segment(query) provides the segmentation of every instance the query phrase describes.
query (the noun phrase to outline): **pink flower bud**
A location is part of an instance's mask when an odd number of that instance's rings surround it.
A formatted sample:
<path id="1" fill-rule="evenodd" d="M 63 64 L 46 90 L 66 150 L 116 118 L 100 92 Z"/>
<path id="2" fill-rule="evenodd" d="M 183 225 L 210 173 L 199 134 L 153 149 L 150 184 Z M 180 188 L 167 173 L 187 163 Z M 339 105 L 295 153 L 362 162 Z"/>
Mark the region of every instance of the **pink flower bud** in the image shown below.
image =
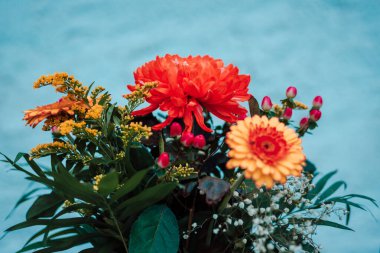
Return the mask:
<path id="1" fill-rule="evenodd" d="M 292 109 L 289 107 L 287 107 L 284 111 L 282 116 L 284 116 L 282 117 L 286 120 L 289 120 L 292 116 Z"/>
<path id="2" fill-rule="evenodd" d="M 303 117 L 300 121 L 299 126 L 300 124 L 300 128 L 305 128 L 307 126 L 309 119 L 308 117 Z"/>
<path id="3" fill-rule="evenodd" d="M 171 124 L 170 129 L 170 137 L 172 137 L 181 136 L 182 132 L 182 126 L 177 122 L 175 122 Z"/>
<path id="4" fill-rule="evenodd" d="M 296 97 L 297 93 L 297 91 L 296 87 L 290 86 L 289 86 L 286 91 L 286 94 L 287 98 L 292 98 Z"/>
<path id="5" fill-rule="evenodd" d="M 180 140 L 182 144 L 183 145 L 187 147 L 191 146 L 194 140 L 194 135 L 190 132 L 184 132 L 182 135 Z"/>
<path id="6" fill-rule="evenodd" d="M 320 119 L 322 114 L 320 110 L 314 109 L 313 108 L 310 112 L 310 118 L 311 120 L 316 122 L 317 121 Z"/>
<path id="7" fill-rule="evenodd" d="M 262 101 L 261 106 L 263 110 L 263 111 L 268 112 L 270 111 L 273 105 L 271 100 L 269 96 L 265 96 Z"/>
<path id="8" fill-rule="evenodd" d="M 320 109 L 322 107 L 323 101 L 322 97 L 320 96 L 316 96 L 313 100 L 312 105 L 313 103 L 313 108 L 316 109 Z"/>
<path id="9" fill-rule="evenodd" d="M 59 134 L 60 132 L 58 127 L 57 126 L 53 126 L 51 129 L 51 132 L 54 134 Z"/>
<path id="10" fill-rule="evenodd" d="M 201 149 L 206 145 L 206 141 L 204 136 L 201 134 L 196 136 L 195 135 L 192 145 L 196 148 Z"/>
<path id="11" fill-rule="evenodd" d="M 165 168 L 169 166 L 170 162 L 170 158 L 168 153 L 167 152 L 163 152 L 163 154 L 162 152 L 158 158 L 157 163 L 160 168 Z"/>

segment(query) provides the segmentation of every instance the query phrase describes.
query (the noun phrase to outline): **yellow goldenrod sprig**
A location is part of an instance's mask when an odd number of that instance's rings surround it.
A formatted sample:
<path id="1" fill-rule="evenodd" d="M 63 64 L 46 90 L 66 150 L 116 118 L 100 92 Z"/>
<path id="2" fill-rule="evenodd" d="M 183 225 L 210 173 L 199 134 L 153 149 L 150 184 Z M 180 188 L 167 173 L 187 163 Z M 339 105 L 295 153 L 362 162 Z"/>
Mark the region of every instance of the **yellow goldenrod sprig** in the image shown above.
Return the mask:
<path id="1" fill-rule="evenodd" d="M 71 154 L 76 153 L 76 146 L 66 142 L 62 142 L 56 141 L 52 143 L 42 144 L 40 144 L 35 147 L 31 149 L 30 154 L 32 159 L 42 157 L 50 154 L 59 153 L 67 153 Z"/>
<path id="2" fill-rule="evenodd" d="M 136 84 L 135 89 L 132 93 L 124 95 L 122 96 L 127 99 L 132 103 L 137 102 L 150 96 L 150 95 L 149 91 L 153 88 L 157 87 L 158 83 L 156 82 L 147 82 L 142 85 L 140 84 Z"/>
<path id="3" fill-rule="evenodd" d="M 181 179 L 189 177 L 193 175 L 196 175 L 197 173 L 193 167 L 190 167 L 188 163 L 187 163 L 184 165 L 181 164 L 177 166 L 173 166 L 166 171 L 166 173 L 164 177 L 165 181 L 174 181 L 178 182 Z"/>
<path id="4" fill-rule="evenodd" d="M 151 127 L 146 126 L 141 123 L 143 122 L 131 122 L 130 124 L 126 125 L 121 125 L 121 131 L 122 135 L 121 137 L 123 142 L 125 146 L 130 142 L 137 142 L 141 140 L 143 138 L 149 138 L 152 134 Z"/>
<path id="5" fill-rule="evenodd" d="M 99 119 L 101 117 L 103 110 L 103 106 L 99 105 L 100 104 L 96 104 L 90 108 L 87 112 L 85 116 L 86 119 Z"/>
<path id="6" fill-rule="evenodd" d="M 99 186 L 100 182 L 104 176 L 103 174 L 98 174 L 100 175 L 96 175 L 94 178 L 94 181 L 93 188 L 96 192 L 97 191 L 99 190 Z"/>

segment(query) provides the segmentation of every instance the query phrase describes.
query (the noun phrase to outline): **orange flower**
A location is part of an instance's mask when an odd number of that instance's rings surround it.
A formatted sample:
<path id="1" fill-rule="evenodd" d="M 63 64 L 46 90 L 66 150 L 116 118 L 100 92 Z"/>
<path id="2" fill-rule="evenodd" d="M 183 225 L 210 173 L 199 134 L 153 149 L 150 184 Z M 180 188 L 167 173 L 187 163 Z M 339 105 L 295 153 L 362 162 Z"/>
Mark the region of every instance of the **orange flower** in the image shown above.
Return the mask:
<path id="1" fill-rule="evenodd" d="M 231 158 L 225 166 L 229 169 L 233 169 L 239 167 L 244 170 L 245 177 L 254 181 L 257 187 L 265 186 L 270 189 L 276 182 L 285 183 L 288 175 L 300 176 L 305 160 L 305 156 L 301 144 L 301 140 L 297 135 L 294 130 L 286 126 L 274 117 L 269 120 L 266 116 L 260 117 L 256 115 L 253 117 L 248 117 L 243 120 L 238 121 L 236 125 L 231 126 L 230 131 L 226 136 L 226 142 L 230 148 L 229 157 Z"/>
<path id="2" fill-rule="evenodd" d="M 168 117 L 163 123 L 153 126 L 152 130 L 160 130 L 172 122 L 176 118 L 183 118 L 186 133 L 191 131 L 193 126 L 193 116 L 200 127 L 207 132 L 213 131 L 204 124 L 203 108 L 218 117 L 228 122 L 236 122 L 239 116 L 246 114 L 246 109 L 240 106 L 238 102 L 246 101 L 251 97 L 248 93 L 248 85 L 250 81 L 250 75 L 239 75 L 239 71 L 237 67 L 230 65 L 225 66 L 222 60 L 213 58 L 209 56 L 190 56 L 183 58 L 177 55 L 165 55 L 147 63 L 137 69 L 134 73 L 135 81 L 137 85 L 144 85 L 144 83 L 158 81 L 158 86 L 150 90 L 146 100 L 150 105 L 143 109 L 134 111 L 132 115 L 145 115 L 152 112 L 157 109 L 168 112 Z M 129 90 L 134 91 L 136 86 L 128 85 Z"/>
<path id="3" fill-rule="evenodd" d="M 82 103 L 74 100 L 72 100 L 67 97 L 63 97 L 57 102 L 50 104 L 42 106 L 38 106 L 37 108 L 24 111 L 24 120 L 26 120 L 28 124 L 34 128 L 36 126 L 45 119 L 49 119 L 53 122 L 56 118 L 58 121 L 63 121 L 69 118 L 74 114 L 74 108 L 78 108 Z M 59 119 L 62 118 L 62 120 Z"/>

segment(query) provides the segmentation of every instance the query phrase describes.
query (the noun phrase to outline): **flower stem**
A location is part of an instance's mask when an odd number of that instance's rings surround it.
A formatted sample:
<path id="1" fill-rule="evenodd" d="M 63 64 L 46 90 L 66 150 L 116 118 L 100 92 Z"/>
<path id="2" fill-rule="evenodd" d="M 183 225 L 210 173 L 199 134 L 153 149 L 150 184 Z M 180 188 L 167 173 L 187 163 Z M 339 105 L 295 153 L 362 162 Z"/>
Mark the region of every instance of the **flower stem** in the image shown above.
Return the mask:
<path id="1" fill-rule="evenodd" d="M 245 178 L 244 174 L 242 173 L 239 177 L 232 185 L 230 188 L 230 191 L 224 198 L 218 209 L 218 213 L 220 213 L 226 208 L 229 201 L 233 195 L 234 191 L 242 184 Z"/>

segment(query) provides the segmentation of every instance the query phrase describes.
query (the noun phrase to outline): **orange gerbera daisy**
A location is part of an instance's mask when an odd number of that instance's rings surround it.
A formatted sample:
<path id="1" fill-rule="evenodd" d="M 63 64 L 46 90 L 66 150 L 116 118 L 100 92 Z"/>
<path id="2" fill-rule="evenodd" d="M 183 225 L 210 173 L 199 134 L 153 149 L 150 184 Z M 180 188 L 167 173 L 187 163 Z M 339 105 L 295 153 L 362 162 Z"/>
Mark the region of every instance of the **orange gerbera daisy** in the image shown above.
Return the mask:
<path id="1" fill-rule="evenodd" d="M 239 116 L 246 114 L 246 109 L 241 106 L 237 102 L 246 101 L 251 97 L 248 93 L 248 85 L 250 81 L 250 75 L 239 75 L 239 71 L 237 67 L 230 65 L 225 66 L 222 60 L 213 58 L 209 56 L 189 56 L 185 58 L 175 55 L 165 55 L 147 63 L 137 69 L 134 74 L 136 84 L 143 85 L 147 82 L 158 81 L 158 86 L 150 90 L 146 100 L 150 105 L 143 109 L 134 111 L 132 115 L 145 115 L 152 112 L 157 109 L 168 112 L 168 117 L 163 123 L 153 126 L 152 130 L 160 130 L 172 122 L 176 118 L 183 118 L 185 126 L 185 131 L 191 131 L 193 126 L 193 116 L 200 127 L 207 132 L 213 131 L 204 124 L 203 108 L 218 117 L 228 122 L 236 122 Z M 134 91 L 136 86 L 128 85 L 129 90 Z"/>
<path id="2" fill-rule="evenodd" d="M 57 102 L 50 104 L 42 106 L 38 106 L 37 108 L 24 111 L 24 120 L 26 120 L 28 124 L 34 128 L 36 126 L 41 122 L 46 119 L 50 119 L 52 121 L 56 121 L 63 121 L 71 117 L 70 116 L 74 115 L 74 109 L 77 109 L 84 105 L 83 102 L 72 100 L 66 96 L 62 98 Z M 60 117 L 63 120 L 59 120 Z"/>
<path id="3" fill-rule="evenodd" d="M 237 124 L 232 126 L 226 136 L 226 142 L 230 148 L 229 155 L 230 159 L 225 166 L 229 169 L 237 167 L 244 169 L 245 177 L 254 181 L 257 187 L 265 186 L 270 189 L 276 182 L 285 183 L 288 175 L 300 176 L 305 161 L 305 157 L 301 144 L 301 140 L 293 129 L 286 126 L 274 117 L 269 120 L 266 116 L 259 116 L 255 115 L 254 117 L 248 117 L 243 120 L 237 122 Z"/>

